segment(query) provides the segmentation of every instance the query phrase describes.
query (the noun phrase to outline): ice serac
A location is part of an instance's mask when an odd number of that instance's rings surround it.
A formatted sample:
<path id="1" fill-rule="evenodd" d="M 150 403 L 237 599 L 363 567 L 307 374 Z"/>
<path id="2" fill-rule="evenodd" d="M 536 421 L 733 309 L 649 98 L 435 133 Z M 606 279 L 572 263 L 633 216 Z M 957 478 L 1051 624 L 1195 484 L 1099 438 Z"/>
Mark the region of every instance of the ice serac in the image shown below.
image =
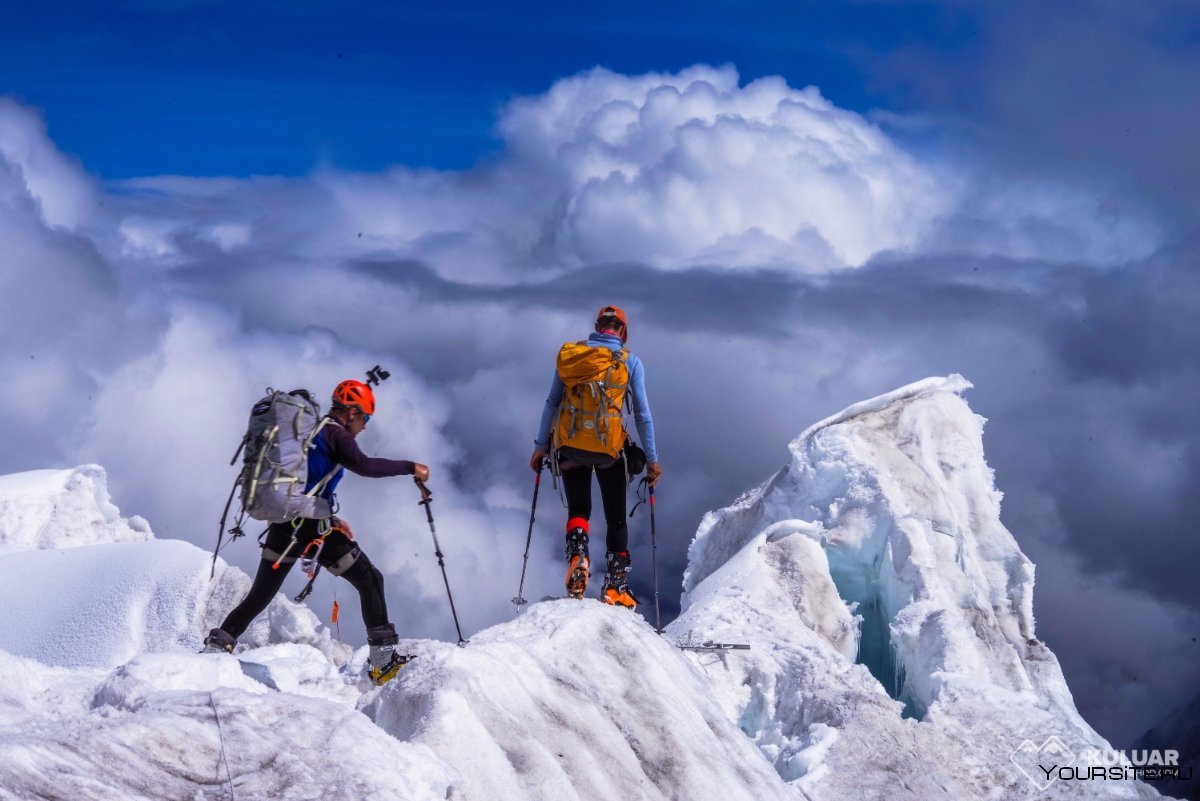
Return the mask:
<path id="1" fill-rule="evenodd" d="M 1054 654 L 1036 638 L 1032 607 L 1034 568 L 1000 520 L 1000 498 L 982 450 L 983 422 L 960 396 L 971 384 L 954 375 L 918 382 L 854 406 L 811 427 L 790 444 L 791 463 L 729 507 L 706 515 L 690 548 L 681 615 L 668 629 L 673 638 L 749 643 L 751 651 L 726 655 L 706 668 L 711 690 L 784 779 L 810 798 L 843 799 L 1082 798 L 1138 798 L 1158 795 L 1147 784 L 1123 781 L 1038 781 L 1040 749 L 1054 736 L 1071 750 L 1058 764 L 1108 744 L 1079 716 Z"/>

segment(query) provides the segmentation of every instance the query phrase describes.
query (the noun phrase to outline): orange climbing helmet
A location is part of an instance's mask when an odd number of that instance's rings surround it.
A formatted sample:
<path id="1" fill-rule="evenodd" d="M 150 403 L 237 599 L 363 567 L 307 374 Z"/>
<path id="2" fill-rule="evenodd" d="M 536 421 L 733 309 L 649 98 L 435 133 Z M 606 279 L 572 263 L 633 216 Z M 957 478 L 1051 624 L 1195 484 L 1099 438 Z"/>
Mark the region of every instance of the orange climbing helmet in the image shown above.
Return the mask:
<path id="1" fill-rule="evenodd" d="M 628 335 L 628 327 L 626 315 L 623 309 L 619 307 L 610 305 L 602 308 L 598 313 L 596 321 L 596 327 L 599 331 L 602 327 L 611 326 L 614 322 L 620 324 L 621 328 L 620 336 L 623 343 L 627 341 Z"/>
<path id="2" fill-rule="evenodd" d="M 332 401 L 335 406 L 348 407 L 356 407 L 364 414 L 369 416 L 375 414 L 375 399 L 372 389 L 366 383 L 351 379 L 344 381 L 337 385 L 332 394 Z"/>

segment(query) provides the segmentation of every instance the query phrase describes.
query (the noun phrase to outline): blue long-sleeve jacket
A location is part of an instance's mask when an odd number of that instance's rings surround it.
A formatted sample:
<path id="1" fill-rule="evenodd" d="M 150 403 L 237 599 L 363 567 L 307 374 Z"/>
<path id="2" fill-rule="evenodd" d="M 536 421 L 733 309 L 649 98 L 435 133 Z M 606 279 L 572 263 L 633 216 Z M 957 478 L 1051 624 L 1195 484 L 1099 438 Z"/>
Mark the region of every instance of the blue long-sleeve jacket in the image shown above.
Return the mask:
<path id="1" fill-rule="evenodd" d="M 652 418 L 645 387 L 645 372 L 641 360 L 635 355 L 629 352 L 626 361 L 629 372 L 629 390 L 634 419 L 642 447 L 645 451 L 650 462 L 657 462 L 659 458 L 657 452 Z M 550 436 L 563 396 L 565 386 L 555 370 L 549 394 L 546 399 L 535 444 L 538 449 L 548 450 Z M 615 351 L 622 350 L 623 344 L 617 335 L 593 333 L 588 337 L 587 344 L 593 347 L 603 346 Z"/>

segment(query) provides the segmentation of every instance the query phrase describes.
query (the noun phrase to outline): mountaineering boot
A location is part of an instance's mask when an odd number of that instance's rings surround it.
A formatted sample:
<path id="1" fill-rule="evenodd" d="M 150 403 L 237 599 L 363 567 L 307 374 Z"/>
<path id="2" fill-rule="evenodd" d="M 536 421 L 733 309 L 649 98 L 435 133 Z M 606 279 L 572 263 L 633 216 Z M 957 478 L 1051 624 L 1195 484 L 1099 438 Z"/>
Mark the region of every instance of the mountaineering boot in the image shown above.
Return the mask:
<path id="1" fill-rule="evenodd" d="M 395 650 L 399 640 L 391 623 L 383 626 L 373 627 L 367 630 L 370 651 L 368 663 L 368 676 L 373 684 L 380 686 L 394 678 L 402 667 L 408 663 L 408 656 L 400 654 Z"/>
<path id="2" fill-rule="evenodd" d="M 236 639 L 220 628 L 213 628 L 204 641 L 204 646 L 201 653 L 232 653 L 236 644 Z"/>
<path id="3" fill-rule="evenodd" d="M 637 600 L 628 588 L 628 574 L 631 569 L 631 561 L 628 552 L 608 552 L 607 557 L 607 570 L 601 595 L 604 603 L 623 606 L 632 610 L 637 606 Z"/>
<path id="4" fill-rule="evenodd" d="M 581 518 L 572 518 L 568 523 L 565 553 L 568 567 L 565 585 L 569 596 L 578 599 L 583 598 L 590 575 L 590 561 L 588 553 L 588 520 Z"/>

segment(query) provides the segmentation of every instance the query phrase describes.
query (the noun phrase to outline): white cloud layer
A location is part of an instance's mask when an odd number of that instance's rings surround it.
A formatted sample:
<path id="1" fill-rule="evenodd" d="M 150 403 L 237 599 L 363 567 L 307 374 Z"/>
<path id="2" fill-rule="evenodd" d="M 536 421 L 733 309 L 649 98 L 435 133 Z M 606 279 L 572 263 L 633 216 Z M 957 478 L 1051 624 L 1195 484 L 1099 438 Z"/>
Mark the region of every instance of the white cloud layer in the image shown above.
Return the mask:
<path id="1" fill-rule="evenodd" d="M 878 251 L 906 247 L 914 243 L 946 203 L 932 175 L 859 115 L 834 107 L 814 86 L 798 91 L 776 76 L 740 86 L 734 69 L 695 67 L 675 75 L 623 76 L 599 69 L 559 82 L 546 95 L 514 102 L 502 119 L 499 130 L 521 167 L 557 179 L 565 197 L 558 216 L 543 232 L 559 250 L 584 262 L 640 261 L 664 268 L 699 263 L 745 266 L 783 263 L 814 271 L 861 263 Z"/>

